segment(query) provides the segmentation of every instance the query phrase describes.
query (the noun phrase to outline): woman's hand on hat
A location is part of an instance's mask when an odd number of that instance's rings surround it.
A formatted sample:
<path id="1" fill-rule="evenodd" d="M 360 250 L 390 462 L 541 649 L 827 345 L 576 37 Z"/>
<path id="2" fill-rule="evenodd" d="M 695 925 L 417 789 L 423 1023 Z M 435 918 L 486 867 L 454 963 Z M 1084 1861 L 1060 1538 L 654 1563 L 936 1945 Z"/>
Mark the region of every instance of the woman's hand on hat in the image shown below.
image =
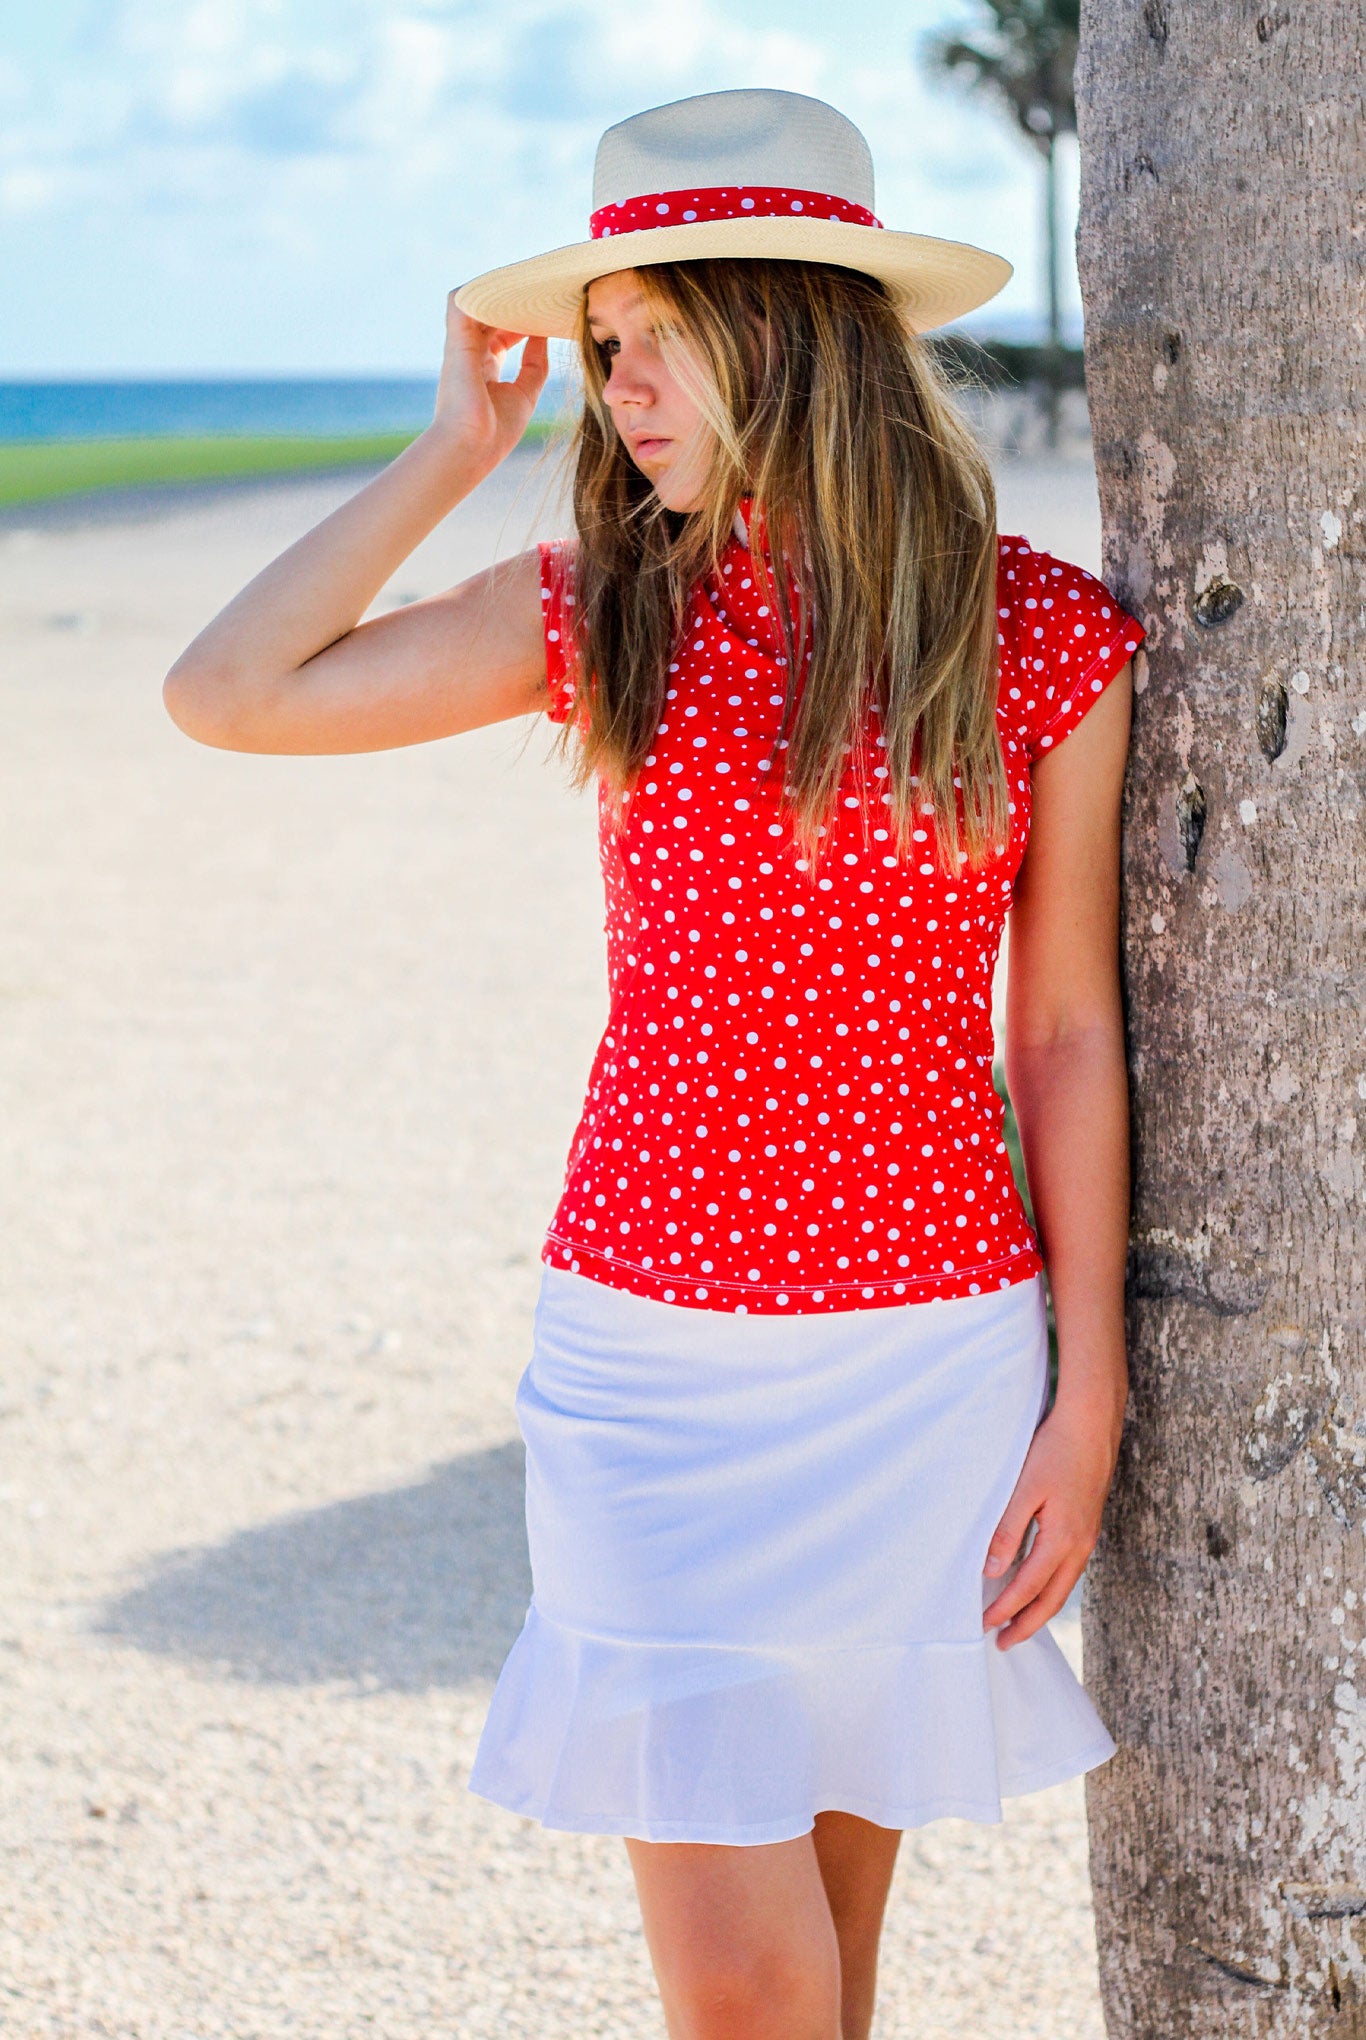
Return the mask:
<path id="1" fill-rule="evenodd" d="M 465 459 L 474 454 L 492 470 L 522 438 L 549 371 L 547 339 L 491 327 L 468 316 L 456 305 L 453 291 L 448 297 L 445 351 L 436 399 L 432 431 L 452 437 Z M 500 380 L 507 353 L 525 340 L 524 354 L 515 380 Z"/>

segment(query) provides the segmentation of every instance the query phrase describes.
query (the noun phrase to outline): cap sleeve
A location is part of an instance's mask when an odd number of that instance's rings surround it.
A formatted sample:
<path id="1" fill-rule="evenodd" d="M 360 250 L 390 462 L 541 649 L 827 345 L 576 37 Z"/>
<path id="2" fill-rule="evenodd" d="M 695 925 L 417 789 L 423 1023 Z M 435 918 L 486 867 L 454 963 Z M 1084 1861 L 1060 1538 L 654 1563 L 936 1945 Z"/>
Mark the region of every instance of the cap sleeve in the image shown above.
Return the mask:
<path id="1" fill-rule="evenodd" d="M 575 545 L 572 541 L 556 540 L 539 543 L 542 613 L 549 698 L 546 709 L 550 721 L 561 724 L 571 719 L 577 696 L 577 664 L 574 648 L 573 626 Z"/>
<path id="2" fill-rule="evenodd" d="M 1009 598 L 1000 604 L 1003 647 L 1010 647 L 1026 755 L 1031 765 L 1067 737 L 1145 639 L 1144 627 L 1118 603 L 1102 581 L 1082 568 L 1013 539 Z"/>

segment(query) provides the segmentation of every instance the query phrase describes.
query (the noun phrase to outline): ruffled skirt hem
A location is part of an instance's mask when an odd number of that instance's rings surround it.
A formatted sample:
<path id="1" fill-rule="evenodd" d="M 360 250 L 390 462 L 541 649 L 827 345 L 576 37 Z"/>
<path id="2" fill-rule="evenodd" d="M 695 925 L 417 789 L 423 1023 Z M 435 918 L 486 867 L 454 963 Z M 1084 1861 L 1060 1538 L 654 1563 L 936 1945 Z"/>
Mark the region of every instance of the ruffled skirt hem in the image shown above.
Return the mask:
<path id="1" fill-rule="evenodd" d="M 587 1634 L 549 1620 L 533 1602 L 498 1682 L 469 1780 L 473 1793 L 552 1830 L 625 1836 L 646 1840 L 755 1845 L 792 1839 L 811 1830 L 816 1812 L 839 1809 L 888 1828 L 910 1829 L 948 1816 L 991 1825 L 1003 1819 L 1002 1800 L 1060 1783 L 1105 1762 L 1117 1748 L 1047 1626 L 1003 1653 L 989 1631 L 981 1639 L 828 1649 L 647 1642 Z"/>

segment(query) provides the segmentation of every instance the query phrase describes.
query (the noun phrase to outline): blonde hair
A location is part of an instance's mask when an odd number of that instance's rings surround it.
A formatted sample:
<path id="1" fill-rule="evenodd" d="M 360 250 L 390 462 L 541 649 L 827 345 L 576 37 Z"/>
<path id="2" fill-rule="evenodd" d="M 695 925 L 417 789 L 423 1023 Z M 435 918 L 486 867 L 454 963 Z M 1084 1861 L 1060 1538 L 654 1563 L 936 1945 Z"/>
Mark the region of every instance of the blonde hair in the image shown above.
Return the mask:
<path id="1" fill-rule="evenodd" d="M 1005 845 L 1009 826 L 1008 788 L 997 728 L 996 503 L 991 471 L 932 349 L 905 328 L 879 281 L 829 264 L 749 259 L 693 261 L 646 267 L 636 273 L 667 364 L 697 402 L 713 442 L 702 507 L 687 515 L 666 510 L 623 446 L 604 400 L 609 361 L 580 318 L 584 400 L 571 451 L 578 544 L 573 646 L 586 702 L 573 762 L 576 785 L 601 777 L 621 827 L 623 801 L 652 746 L 664 708 L 668 663 L 692 588 L 717 567 L 743 494 L 768 537 L 771 578 L 756 544 L 756 579 L 781 628 L 787 689 L 769 766 L 786 754 L 779 791 L 812 874 L 851 751 L 857 759 L 871 700 L 880 710 L 892 835 L 901 856 L 929 814 L 939 867 L 955 875 Z"/>

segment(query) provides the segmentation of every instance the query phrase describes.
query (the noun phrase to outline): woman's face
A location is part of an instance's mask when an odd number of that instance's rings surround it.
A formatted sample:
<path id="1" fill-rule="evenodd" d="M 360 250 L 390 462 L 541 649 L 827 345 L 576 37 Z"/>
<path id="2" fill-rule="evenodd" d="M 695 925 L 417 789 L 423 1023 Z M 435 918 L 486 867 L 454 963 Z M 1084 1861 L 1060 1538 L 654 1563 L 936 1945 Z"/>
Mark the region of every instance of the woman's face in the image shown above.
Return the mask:
<path id="1" fill-rule="evenodd" d="M 604 353 L 607 378 L 604 397 L 620 437 L 634 463 L 649 478 L 665 507 L 686 513 L 699 508 L 715 439 L 695 400 L 664 363 L 657 328 L 660 315 L 646 305 L 636 272 L 627 270 L 596 279 L 588 286 L 588 323 L 593 340 Z M 704 372 L 699 359 L 688 354 L 699 380 Z"/>

